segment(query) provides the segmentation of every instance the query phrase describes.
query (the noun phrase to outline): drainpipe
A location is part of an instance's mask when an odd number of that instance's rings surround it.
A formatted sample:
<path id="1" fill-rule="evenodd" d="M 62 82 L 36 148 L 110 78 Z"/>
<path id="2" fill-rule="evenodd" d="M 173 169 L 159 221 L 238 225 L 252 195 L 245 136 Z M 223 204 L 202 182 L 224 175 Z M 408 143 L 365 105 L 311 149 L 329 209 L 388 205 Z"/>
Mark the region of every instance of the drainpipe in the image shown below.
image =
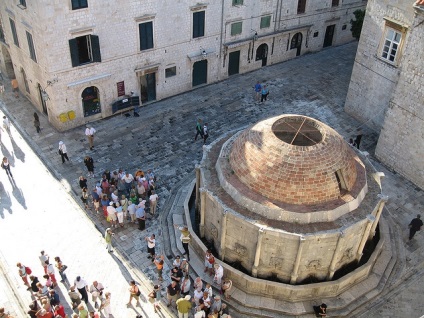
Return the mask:
<path id="1" fill-rule="evenodd" d="M 296 284 L 298 276 L 298 274 L 299 266 L 302 254 L 302 251 L 306 240 L 302 235 L 299 240 L 299 246 L 295 262 L 291 277 L 290 284 Z"/>
<path id="2" fill-rule="evenodd" d="M 327 276 L 327 280 L 329 281 L 333 278 L 335 271 L 335 267 L 337 258 L 339 254 L 341 247 L 341 243 L 343 236 L 344 238 L 344 233 L 342 230 L 339 235 L 337 243 L 333 256 L 329 269 L 328 275 Z"/>

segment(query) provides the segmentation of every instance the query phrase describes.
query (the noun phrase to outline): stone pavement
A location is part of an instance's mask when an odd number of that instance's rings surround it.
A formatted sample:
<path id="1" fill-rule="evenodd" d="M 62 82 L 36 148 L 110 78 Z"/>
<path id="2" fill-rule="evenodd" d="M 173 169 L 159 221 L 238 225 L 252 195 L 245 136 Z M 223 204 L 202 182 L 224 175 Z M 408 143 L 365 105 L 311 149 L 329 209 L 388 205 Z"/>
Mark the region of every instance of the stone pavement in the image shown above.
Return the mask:
<path id="1" fill-rule="evenodd" d="M 155 275 L 147 257 L 146 248 L 143 238 L 149 233 L 156 232 L 159 250 L 171 259 L 172 253 L 167 225 L 171 200 L 179 188 L 194 178 L 194 165 L 199 162 L 202 155 L 201 141 L 193 142 L 197 117 L 209 123 L 210 141 L 229 130 L 238 129 L 263 119 L 284 113 L 294 113 L 313 117 L 331 126 L 347 139 L 356 135 L 357 129 L 361 127 L 364 133 L 361 149 L 368 151 L 374 164 L 386 174 L 383 191 L 390 199 L 385 212 L 394 218 L 399 228 L 407 236 L 407 225 L 417 212 L 423 211 L 424 201 L 423 192 L 400 176 L 387 170 L 372 159 L 378 136 L 369 128 L 363 127 L 343 110 L 357 44 L 351 43 L 346 45 L 328 49 L 283 63 L 263 68 L 254 72 L 234 76 L 222 82 L 201 87 L 192 91 L 142 107 L 139 118 L 119 116 L 94 122 L 93 126 L 97 131 L 94 150 L 90 152 L 82 127 L 63 133 L 57 132 L 47 121 L 44 115 L 39 113 L 42 129 L 38 135 L 32 123 L 34 109 L 24 97 L 14 98 L 7 83 L 1 106 L 41 160 L 80 204 L 78 181 L 79 174 L 87 174 L 82 159 L 87 155 L 93 156 L 97 180 L 103 171 L 121 168 L 134 172 L 137 168 L 154 170 L 158 178 L 159 216 L 147 220 L 147 230 L 141 234 L 132 224 L 116 231 L 118 251 L 133 272 L 154 281 Z M 411 244 L 404 244 L 404 265 L 400 270 L 399 278 L 402 282 L 396 285 L 381 298 L 373 299 L 367 308 L 359 308 L 355 314 L 367 317 L 391 317 L 394 313 L 415 317 L 421 316 L 424 311 L 418 300 L 416 306 L 407 300 L 418 296 L 416 288 L 422 284 L 417 283 L 424 259 L 423 235 L 419 232 Z M 253 101 L 253 86 L 257 80 L 268 83 L 270 91 L 269 100 L 261 105 Z M 65 141 L 71 162 L 62 165 L 57 150 L 59 140 Z M 89 212 L 88 216 L 101 232 L 107 225 L 105 220 Z M 166 263 L 165 272 L 169 269 L 170 262 Z M 90 178 L 90 187 L 95 182 Z M 408 274 L 405 282 L 401 278 Z"/>

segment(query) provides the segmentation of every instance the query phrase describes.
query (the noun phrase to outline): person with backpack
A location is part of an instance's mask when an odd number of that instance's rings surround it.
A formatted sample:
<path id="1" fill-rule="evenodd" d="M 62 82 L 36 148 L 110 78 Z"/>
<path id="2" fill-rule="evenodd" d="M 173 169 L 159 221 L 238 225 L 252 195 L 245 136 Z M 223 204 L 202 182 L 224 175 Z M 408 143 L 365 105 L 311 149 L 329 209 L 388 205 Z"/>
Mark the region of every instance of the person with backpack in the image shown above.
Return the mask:
<path id="1" fill-rule="evenodd" d="M 203 140 L 203 133 L 202 120 L 200 118 L 197 120 L 196 127 L 196 134 L 194 140 L 195 141 L 196 141 L 198 136 L 200 135 Z"/>
<path id="2" fill-rule="evenodd" d="M 203 136 L 204 144 L 205 144 L 207 139 L 209 135 L 208 130 L 208 123 L 205 123 L 203 129 Z"/>
<path id="3" fill-rule="evenodd" d="M 30 268 L 23 265 L 19 262 L 17 264 L 19 275 L 24 283 L 27 287 L 27 290 L 31 290 L 31 287 L 28 281 L 28 274 L 29 276 L 32 272 Z"/>

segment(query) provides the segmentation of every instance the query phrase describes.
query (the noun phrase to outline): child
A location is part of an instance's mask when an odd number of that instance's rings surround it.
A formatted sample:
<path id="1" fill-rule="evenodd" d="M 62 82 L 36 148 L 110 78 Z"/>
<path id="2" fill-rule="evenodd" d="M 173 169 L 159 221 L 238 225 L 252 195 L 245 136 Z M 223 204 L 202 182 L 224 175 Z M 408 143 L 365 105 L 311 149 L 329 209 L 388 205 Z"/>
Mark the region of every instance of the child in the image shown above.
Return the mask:
<path id="1" fill-rule="evenodd" d="M 94 208 L 97 214 L 99 213 L 100 207 L 100 203 L 99 199 L 95 198 L 94 197 L 93 202 Z"/>
<path id="2" fill-rule="evenodd" d="M 83 187 L 82 190 L 82 194 L 81 198 L 83 203 L 84 203 L 85 207 L 85 209 L 87 209 L 88 211 L 89 207 L 87 202 L 88 198 L 88 192 L 86 187 Z"/>

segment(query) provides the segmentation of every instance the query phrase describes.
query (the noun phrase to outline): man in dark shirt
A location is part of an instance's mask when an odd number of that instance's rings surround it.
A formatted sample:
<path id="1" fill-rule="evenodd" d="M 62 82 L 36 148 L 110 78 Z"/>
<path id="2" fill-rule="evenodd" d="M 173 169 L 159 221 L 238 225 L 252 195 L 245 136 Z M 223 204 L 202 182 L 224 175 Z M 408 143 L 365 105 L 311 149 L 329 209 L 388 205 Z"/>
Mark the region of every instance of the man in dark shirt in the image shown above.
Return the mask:
<path id="1" fill-rule="evenodd" d="M 181 281 L 182 276 L 183 278 L 183 274 L 182 272 L 178 267 L 174 267 L 171 272 L 171 280 L 177 282 L 179 284 Z"/>
<path id="2" fill-rule="evenodd" d="M 172 302 L 176 302 L 177 298 L 178 299 L 180 291 L 180 287 L 178 283 L 176 281 L 172 281 L 172 282 L 169 286 L 168 284 L 167 291 L 168 307 L 171 306 Z"/>
<path id="3" fill-rule="evenodd" d="M 421 226 L 423 226 L 423 222 L 422 222 L 420 214 L 418 214 L 417 217 L 412 220 L 409 225 L 410 230 L 409 239 L 410 240 L 414 237 L 415 233 L 421 229 Z"/>

